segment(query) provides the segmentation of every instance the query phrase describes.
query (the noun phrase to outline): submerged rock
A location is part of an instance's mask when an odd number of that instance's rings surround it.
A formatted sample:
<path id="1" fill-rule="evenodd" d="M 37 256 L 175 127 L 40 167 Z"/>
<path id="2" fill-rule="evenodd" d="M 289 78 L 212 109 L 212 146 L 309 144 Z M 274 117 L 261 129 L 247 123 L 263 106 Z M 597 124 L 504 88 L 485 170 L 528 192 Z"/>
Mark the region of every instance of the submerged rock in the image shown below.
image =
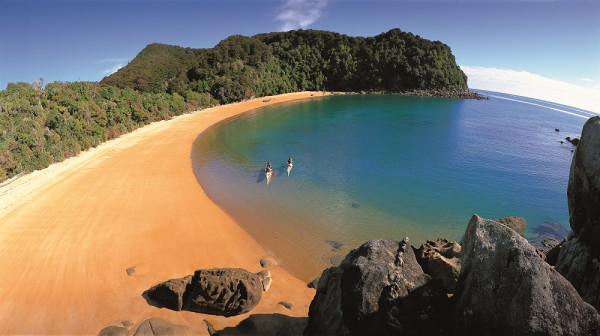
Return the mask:
<path id="1" fill-rule="evenodd" d="M 326 243 L 332 246 L 332 249 L 330 249 L 334 252 L 337 252 L 344 244 L 341 242 L 334 240 L 325 240 Z"/>
<path id="2" fill-rule="evenodd" d="M 455 294 L 456 305 L 454 315 L 457 334 L 495 335 L 597 335 L 600 328 L 600 317 L 592 306 L 584 302 L 570 283 L 537 256 L 535 250 L 525 239 L 509 228 L 494 221 L 483 219 L 474 215 L 468 225 L 462 244 L 461 271 Z"/>

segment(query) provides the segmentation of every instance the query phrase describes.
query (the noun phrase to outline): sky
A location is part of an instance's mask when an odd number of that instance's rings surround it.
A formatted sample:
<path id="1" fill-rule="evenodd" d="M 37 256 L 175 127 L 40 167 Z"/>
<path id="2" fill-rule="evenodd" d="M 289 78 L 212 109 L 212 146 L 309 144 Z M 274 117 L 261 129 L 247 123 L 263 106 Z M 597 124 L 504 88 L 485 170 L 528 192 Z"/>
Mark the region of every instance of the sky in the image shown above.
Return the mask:
<path id="1" fill-rule="evenodd" d="M 298 29 L 315 29 L 332 31 L 354 36 L 373 36 L 396 27 L 434 41 L 439 40 L 450 46 L 457 62 L 469 77 L 469 87 L 529 96 L 543 94 L 552 101 L 600 112 L 600 98 L 584 99 L 579 95 L 600 97 L 600 0 L 276 0 L 243 1 L 223 0 L 0 0 L 0 89 L 5 89 L 9 82 L 31 82 L 42 77 L 46 83 L 56 81 L 98 81 L 126 64 L 148 44 L 156 42 L 195 48 L 210 48 L 230 35 L 239 34 L 249 36 L 260 33 Z M 558 97 L 556 92 L 569 92 Z"/>

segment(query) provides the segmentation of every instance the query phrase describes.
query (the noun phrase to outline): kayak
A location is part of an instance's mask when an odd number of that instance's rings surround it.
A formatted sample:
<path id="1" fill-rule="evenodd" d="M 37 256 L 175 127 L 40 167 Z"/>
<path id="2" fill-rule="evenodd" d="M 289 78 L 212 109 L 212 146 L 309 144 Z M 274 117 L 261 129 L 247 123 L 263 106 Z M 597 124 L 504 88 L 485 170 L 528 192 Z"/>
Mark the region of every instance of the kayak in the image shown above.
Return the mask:
<path id="1" fill-rule="evenodd" d="M 265 172 L 265 174 L 266 184 L 268 185 L 272 176 L 273 172 L 271 171 L 267 171 L 269 172 Z"/>
<path id="2" fill-rule="evenodd" d="M 293 163 L 288 163 L 287 168 L 287 172 L 288 178 L 293 167 Z"/>

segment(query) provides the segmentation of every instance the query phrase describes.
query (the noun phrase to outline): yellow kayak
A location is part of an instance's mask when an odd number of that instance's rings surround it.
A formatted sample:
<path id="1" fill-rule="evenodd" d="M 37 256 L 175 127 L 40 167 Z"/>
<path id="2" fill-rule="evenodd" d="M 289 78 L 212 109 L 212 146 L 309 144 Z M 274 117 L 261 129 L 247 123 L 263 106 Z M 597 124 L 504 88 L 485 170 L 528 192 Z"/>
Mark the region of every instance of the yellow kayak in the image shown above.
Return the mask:
<path id="1" fill-rule="evenodd" d="M 265 174 L 266 184 L 268 185 L 272 176 L 273 172 L 271 171 L 267 171 L 269 172 L 265 172 Z"/>
<path id="2" fill-rule="evenodd" d="M 288 178 L 293 167 L 293 163 L 289 163 L 287 166 L 287 172 Z"/>

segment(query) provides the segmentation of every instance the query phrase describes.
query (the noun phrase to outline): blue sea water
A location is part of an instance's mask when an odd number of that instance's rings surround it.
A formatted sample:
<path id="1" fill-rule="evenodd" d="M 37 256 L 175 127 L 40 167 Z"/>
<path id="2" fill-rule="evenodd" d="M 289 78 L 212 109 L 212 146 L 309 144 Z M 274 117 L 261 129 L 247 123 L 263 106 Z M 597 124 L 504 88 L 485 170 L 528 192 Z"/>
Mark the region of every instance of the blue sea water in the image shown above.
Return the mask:
<path id="1" fill-rule="evenodd" d="M 416 247 L 428 239 L 446 238 L 459 242 L 471 216 L 475 214 L 492 219 L 518 215 L 527 219 L 526 238 L 534 238 L 547 223 L 566 234 L 569 224 L 566 190 L 574 146 L 564 140 L 566 136 L 577 137 L 592 112 L 538 100 L 492 92 L 481 91 L 489 100 L 469 100 L 381 95 L 330 96 L 261 109 L 222 122 L 202 133 L 194 144 L 192 160 L 197 179 L 209 196 L 235 219 L 285 266 L 301 279 L 312 280 L 325 268 L 338 262 L 351 249 L 372 238 L 403 239 L 406 235 Z M 264 166 L 269 159 L 276 170 L 269 184 L 264 180 Z M 294 167 L 289 178 L 284 167 L 289 154 L 294 158 Z M 344 243 L 339 250 L 333 241 Z"/>

